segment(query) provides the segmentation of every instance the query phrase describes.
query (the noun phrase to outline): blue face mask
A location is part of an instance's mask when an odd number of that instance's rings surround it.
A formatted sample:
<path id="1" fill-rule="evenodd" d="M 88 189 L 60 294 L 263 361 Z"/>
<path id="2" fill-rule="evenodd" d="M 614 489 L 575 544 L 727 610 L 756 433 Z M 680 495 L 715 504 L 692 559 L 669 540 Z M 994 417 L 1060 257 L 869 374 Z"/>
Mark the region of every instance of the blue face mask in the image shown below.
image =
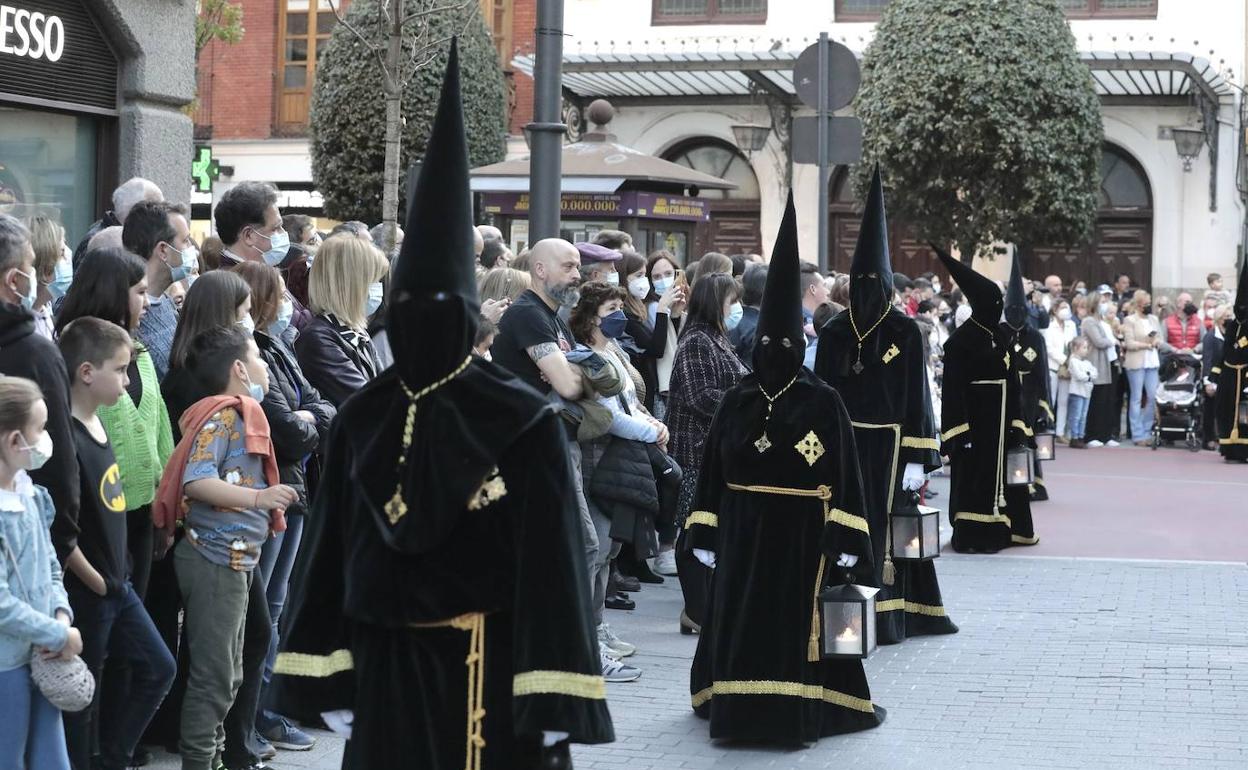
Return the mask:
<path id="1" fill-rule="evenodd" d="M 272 266 L 276 266 L 284 260 L 287 254 L 290 243 L 288 234 L 284 231 L 278 231 L 267 236 L 261 235 L 269 240 L 270 247 L 267 251 L 263 252 L 263 258 L 266 264 Z"/>
<path id="2" fill-rule="evenodd" d="M 66 294 L 72 282 L 73 276 L 73 272 L 72 261 L 66 257 L 56 263 L 52 280 L 47 286 L 50 295 L 54 298 L 60 298 Z"/>
<path id="3" fill-rule="evenodd" d="M 384 288 L 382 282 L 376 282 L 369 285 L 368 292 L 368 297 L 366 307 L 366 316 L 371 317 L 378 309 L 381 306 L 384 295 Z"/>
<path id="4" fill-rule="evenodd" d="M 617 310 L 607 316 L 602 318 L 600 322 L 600 330 L 605 337 L 612 339 L 617 339 L 623 335 L 626 327 L 627 321 L 626 316 L 622 310 Z"/>
<path id="5" fill-rule="evenodd" d="M 657 279 L 653 282 L 656 295 L 662 296 L 674 286 L 674 277 L 666 277 L 664 278 Z"/>
<path id="6" fill-rule="evenodd" d="M 27 310 L 31 310 L 37 297 L 37 282 L 35 272 L 27 273 L 17 268 L 13 268 L 15 273 L 25 278 L 27 282 L 27 291 L 20 298 L 21 306 Z"/>
<path id="7" fill-rule="evenodd" d="M 743 305 L 739 302 L 734 302 L 724 320 L 726 329 L 730 331 L 735 329 L 743 318 Z"/>
<path id="8" fill-rule="evenodd" d="M 170 243 L 166 243 L 169 249 L 177 255 L 176 259 L 171 262 L 167 262 L 171 272 L 171 281 L 176 283 L 185 279 L 189 276 L 191 267 L 194 263 L 192 260 L 196 259 L 192 249 L 182 250 L 178 250 Z"/>
<path id="9" fill-rule="evenodd" d="M 283 299 L 280 305 L 276 319 L 269 326 L 269 331 L 270 335 L 276 338 L 281 336 L 289 326 L 293 313 L 293 306 L 289 299 Z"/>

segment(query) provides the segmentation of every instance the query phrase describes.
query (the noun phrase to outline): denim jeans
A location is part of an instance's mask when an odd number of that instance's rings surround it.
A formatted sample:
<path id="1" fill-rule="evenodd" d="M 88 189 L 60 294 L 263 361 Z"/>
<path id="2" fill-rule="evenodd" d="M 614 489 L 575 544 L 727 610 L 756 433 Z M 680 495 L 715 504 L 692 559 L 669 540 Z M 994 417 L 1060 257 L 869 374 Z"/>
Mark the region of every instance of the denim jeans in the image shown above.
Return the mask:
<path id="1" fill-rule="evenodd" d="M 70 770 L 60 711 L 50 704 L 32 683 L 28 664 L 0 673 L 0 711 L 4 716 L 0 720 L 0 768 L 25 768 L 43 770 Z"/>
<path id="2" fill-rule="evenodd" d="M 1126 370 L 1129 388 L 1128 418 L 1132 441 L 1140 441 L 1150 437 L 1155 417 L 1155 394 L 1159 384 L 1159 369 L 1155 367 Z M 1140 404 L 1143 396 L 1144 403 Z"/>
<path id="3" fill-rule="evenodd" d="M 100 765 L 104 770 L 125 769 L 143 733 L 168 691 L 175 674 L 175 661 L 131 584 L 127 581 L 119 595 L 100 597 L 71 575 L 66 576 L 66 585 L 83 640 L 82 659 L 99 682 L 105 670 L 115 664 L 128 663 L 129 685 L 127 697 L 122 702 L 104 702 L 102 707 L 111 713 L 110 730 L 99 730 Z M 92 734 L 98 727 L 104 691 L 97 687 L 93 703 L 84 711 L 63 715 L 68 749 L 76 770 L 91 770 Z"/>
<path id="4" fill-rule="evenodd" d="M 290 578 L 298 551 L 306 519 L 304 514 L 290 509 L 287 513 L 287 529 L 268 540 L 262 550 L 258 569 L 265 586 L 271 623 L 271 638 L 264 664 L 260 708 L 256 720 L 256 727 L 262 734 L 279 723 L 280 716 L 266 708 L 270 692 L 269 687 L 279 643 L 279 623 L 289 591 Z"/>
<path id="5" fill-rule="evenodd" d="M 1068 403 L 1068 416 L 1069 438 L 1073 440 L 1084 438 L 1090 398 L 1078 395 L 1070 395 Z"/>

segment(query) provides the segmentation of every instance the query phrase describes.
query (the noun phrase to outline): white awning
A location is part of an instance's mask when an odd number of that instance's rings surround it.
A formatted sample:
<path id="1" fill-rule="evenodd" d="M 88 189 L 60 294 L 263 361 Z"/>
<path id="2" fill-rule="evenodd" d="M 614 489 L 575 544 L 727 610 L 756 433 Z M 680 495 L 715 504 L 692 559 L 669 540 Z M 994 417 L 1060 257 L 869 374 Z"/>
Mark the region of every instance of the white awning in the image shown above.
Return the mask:
<path id="1" fill-rule="evenodd" d="M 564 53 L 563 86 L 582 97 L 677 98 L 699 99 L 749 97 L 753 85 L 775 96 L 795 98 L 791 72 L 802 49 L 789 47 L 793 41 L 776 41 L 764 49 L 767 41 L 754 38 L 694 38 L 651 47 L 610 45 Z M 1182 51 L 1081 51 L 1081 60 L 1090 67 L 1099 96 L 1110 99 L 1148 99 L 1154 97 L 1185 97 L 1198 92 L 1215 103 L 1232 100 L 1234 91 L 1209 60 Z M 527 54 L 514 57 L 512 66 L 531 76 L 535 56 Z"/>

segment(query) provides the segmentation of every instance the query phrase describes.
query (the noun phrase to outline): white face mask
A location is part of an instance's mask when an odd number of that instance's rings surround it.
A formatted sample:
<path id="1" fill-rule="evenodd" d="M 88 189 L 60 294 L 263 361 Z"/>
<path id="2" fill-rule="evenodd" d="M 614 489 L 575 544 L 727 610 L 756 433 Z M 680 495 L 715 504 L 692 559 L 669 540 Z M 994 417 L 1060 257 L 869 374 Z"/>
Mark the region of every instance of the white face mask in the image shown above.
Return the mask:
<path id="1" fill-rule="evenodd" d="M 1068 307 L 1063 307 L 1057 311 L 1056 315 L 1059 320 L 1065 321 L 1070 320 L 1071 316 L 1071 311 Z"/>
<path id="2" fill-rule="evenodd" d="M 619 276 L 618 272 L 612 272 L 606 275 L 605 281 L 608 285 L 615 286 L 619 286 Z"/>
<path id="3" fill-rule="evenodd" d="M 255 330 L 254 321 L 250 315 L 251 314 L 246 314 L 238 321 L 238 325 L 242 326 L 249 335 L 253 334 Z"/>
<path id="4" fill-rule="evenodd" d="M 52 439 L 48 431 L 44 430 L 33 445 L 29 445 L 21 435 L 23 445 L 22 450 L 28 453 L 29 459 L 28 470 L 38 470 L 46 464 L 53 454 L 54 448 Z"/>
<path id="5" fill-rule="evenodd" d="M 642 276 L 630 280 L 628 284 L 628 290 L 631 296 L 638 300 L 644 300 L 649 293 L 650 289 L 650 283 L 646 277 Z"/>

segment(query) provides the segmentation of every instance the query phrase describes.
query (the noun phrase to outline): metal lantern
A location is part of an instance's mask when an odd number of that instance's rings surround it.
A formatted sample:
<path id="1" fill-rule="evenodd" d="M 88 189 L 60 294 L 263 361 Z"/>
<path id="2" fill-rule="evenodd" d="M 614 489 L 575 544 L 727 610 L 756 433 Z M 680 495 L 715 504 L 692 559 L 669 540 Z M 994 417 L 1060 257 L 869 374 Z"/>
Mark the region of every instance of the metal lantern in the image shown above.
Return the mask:
<path id="1" fill-rule="evenodd" d="M 825 659 L 865 659 L 877 648 L 875 596 L 879 589 L 864 587 L 852 583 L 826 587 L 819 595 L 819 605 L 821 629 L 821 656 Z"/>
<path id="2" fill-rule="evenodd" d="M 1052 431 L 1045 431 L 1047 432 L 1036 433 L 1034 437 L 1036 445 L 1035 454 L 1036 461 L 1050 461 L 1055 459 L 1056 449 L 1056 434 Z"/>
<path id="3" fill-rule="evenodd" d="M 935 508 L 919 505 L 910 505 L 894 511 L 891 517 L 891 558 L 896 561 L 925 561 L 938 557 L 940 553 L 940 511 Z"/>
<path id="4" fill-rule="evenodd" d="M 1034 480 L 1033 464 L 1034 460 L 1034 451 L 1029 447 L 1016 447 L 1008 450 L 1006 454 L 1005 471 L 1006 475 L 1005 482 L 1007 486 L 1026 486 L 1032 484 Z"/>

